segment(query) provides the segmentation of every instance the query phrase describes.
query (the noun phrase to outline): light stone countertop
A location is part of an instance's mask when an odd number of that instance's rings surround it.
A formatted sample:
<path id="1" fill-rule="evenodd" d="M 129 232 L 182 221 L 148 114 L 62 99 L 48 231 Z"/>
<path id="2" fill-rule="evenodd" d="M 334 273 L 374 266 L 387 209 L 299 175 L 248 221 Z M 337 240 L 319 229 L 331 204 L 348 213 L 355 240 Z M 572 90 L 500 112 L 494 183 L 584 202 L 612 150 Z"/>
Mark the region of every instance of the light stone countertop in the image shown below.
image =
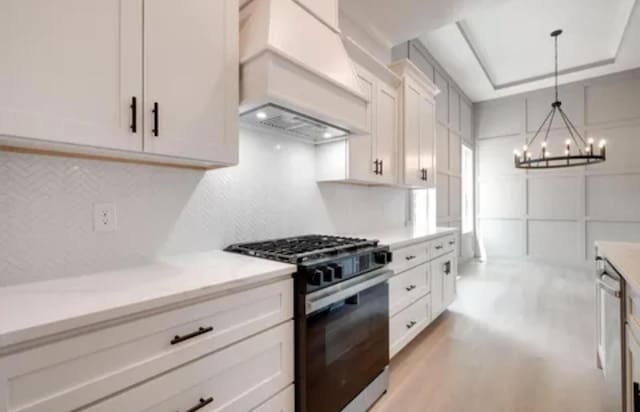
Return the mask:
<path id="1" fill-rule="evenodd" d="M 398 249 L 413 244 L 441 237 L 447 235 L 459 232 L 457 228 L 442 227 L 430 228 L 416 228 L 408 227 L 406 228 L 352 235 L 369 239 L 378 239 L 382 245 L 388 245 L 391 250 Z"/>
<path id="2" fill-rule="evenodd" d="M 630 286 L 640 293 L 640 243 L 597 241 L 596 246 L 598 250 L 598 255 L 607 259 L 615 268 Z"/>
<path id="3" fill-rule="evenodd" d="M 296 266 L 217 250 L 213 251 L 162 258 L 148 265 L 81 276 L 0 288 L 0 348 L 72 330 L 78 328 L 201 297 L 246 288 L 265 282 L 288 278 L 296 271 Z"/>

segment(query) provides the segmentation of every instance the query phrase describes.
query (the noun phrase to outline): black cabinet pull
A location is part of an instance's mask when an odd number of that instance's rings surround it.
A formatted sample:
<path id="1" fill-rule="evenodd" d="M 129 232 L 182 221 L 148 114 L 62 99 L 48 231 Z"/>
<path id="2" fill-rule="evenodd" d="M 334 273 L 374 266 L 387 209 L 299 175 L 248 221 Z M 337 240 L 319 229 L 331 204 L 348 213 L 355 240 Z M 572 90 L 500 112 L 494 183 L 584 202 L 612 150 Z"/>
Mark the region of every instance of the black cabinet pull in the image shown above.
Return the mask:
<path id="1" fill-rule="evenodd" d="M 159 136 L 159 106 L 157 102 L 154 102 L 153 111 L 152 109 L 153 117 L 153 127 L 152 132 L 155 137 Z"/>
<path id="2" fill-rule="evenodd" d="M 133 133 L 137 133 L 137 99 L 134 95 L 131 99 L 130 109 L 131 111 L 131 123 L 130 128 L 132 132 Z"/>
<path id="3" fill-rule="evenodd" d="M 634 382 L 633 385 L 633 412 L 640 412 L 640 385 L 638 382 Z"/>
<path id="4" fill-rule="evenodd" d="M 449 245 L 454 245 L 455 243 L 455 241 L 449 241 Z"/>
<path id="5" fill-rule="evenodd" d="M 379 173 L 379 161 L 377 158 L 374 162 L 375 167 L 374 174 L 378 175 Z"/>
<path id="6" fill-rule="evenodd" d="M 185 341 L 204 334 L 211 332 L 215 328 L 211 327 L 200 327 L 198 330 L 189 334 L 181 336 L 177 335 L 170 341 L 171 345 L 174 345 Z"/>
<path id="7" fill-rule="evenodd" d="M 414 255 L 409 255 L 404 258 L 408 261 L 415 259 L 417 257 Z"/>
<path id="8" fill-rule="evenodd" d="M 384 173 L 383 164 L 383 160 L 381 160 L 379 161 L 380 167 L 380 175 L 383 175 Z"/>
<path id="9" fill-rule="evenodd" d="M 407 292 L 411 291 L 416 288 L 416 285 L 411 285 L 405 288 Z"/>
<path id="10" fill-rule="evenodd" d="M 452 262 L 448 261 L 443 265 L 444 273 L 448 275 L 449 274 L 451 273 L 451 263 Z"/>
<path id="11" fill-rule="evenodd" d="M 186 412 L 195 412 L 199 410 L 205 406 L 213 402 L 214 401 L 214 397 L 210 397 L 206 399 L 200 398 L 198 405 L 195 406 L 185 411 Z"/>
<path id="12" fill-rule="evenodd" d="M 438 245 L 434 247 L 436 248 L 434 249 L 439 250 L 443 248 L 443 247 L 442 245 Z"/>
<path id="13" fill-rule="evenodd" d="M 408 323 L 407 322 L 406 327 L 407 329 L 411 329 L 412 327 L 416 325 L 416 321 L 412 321 Z"/>

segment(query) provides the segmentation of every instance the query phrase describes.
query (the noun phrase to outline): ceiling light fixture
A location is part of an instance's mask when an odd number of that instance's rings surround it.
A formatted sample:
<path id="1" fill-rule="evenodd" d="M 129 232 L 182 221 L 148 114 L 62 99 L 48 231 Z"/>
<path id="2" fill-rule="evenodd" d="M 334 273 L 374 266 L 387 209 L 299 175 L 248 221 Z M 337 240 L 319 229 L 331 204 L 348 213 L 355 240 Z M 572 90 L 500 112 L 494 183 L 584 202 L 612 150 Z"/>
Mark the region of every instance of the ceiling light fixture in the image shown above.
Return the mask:
<path id="1" fill-rule="evenodd" d="M 578 166 L 603 162 L 606 160 L 606 142 L 602 139 L 599 144 L 599 152 L 594 151 L 594 139 L 585 140 L 563 110 L 561 101 L 558 100 L 558 36 L 562 34 L 562 30 L 555 30 L 550 35 L 554 38 L 555 46 L 555 99 L 548 114 L 532 138 L 524 145 L 522 153 L 518 150 L 514 150 L 514 162 L 516 168 L 525 169 L 541 169 L 560 168 Z M 556 114 L 560 116 L 568 131 L 571 138 L 565 141 L 564 156 L 554 156 L 547 150 L 547 143 L 552 123 Z M 546 130 L 541 146 L 540 156 L 532 156 L 531 147 L 546 125 Z M 575 143 L 576 147 L 572 152 L 571 141 Z"/>

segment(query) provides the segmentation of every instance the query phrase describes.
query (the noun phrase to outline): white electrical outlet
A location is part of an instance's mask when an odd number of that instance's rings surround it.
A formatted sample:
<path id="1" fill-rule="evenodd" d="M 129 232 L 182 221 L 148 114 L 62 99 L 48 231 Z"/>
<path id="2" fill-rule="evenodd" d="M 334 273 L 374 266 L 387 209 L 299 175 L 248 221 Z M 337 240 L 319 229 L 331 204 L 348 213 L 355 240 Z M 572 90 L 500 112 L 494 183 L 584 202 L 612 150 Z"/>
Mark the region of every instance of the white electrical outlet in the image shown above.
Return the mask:
<path id="1" fill-rule="evenodd" d="M 94 206 L 94 231 L 99 232 L 111 232 L 117 230 L 117 226 L 116 207 L 114 203 L 95 203 Z"/>

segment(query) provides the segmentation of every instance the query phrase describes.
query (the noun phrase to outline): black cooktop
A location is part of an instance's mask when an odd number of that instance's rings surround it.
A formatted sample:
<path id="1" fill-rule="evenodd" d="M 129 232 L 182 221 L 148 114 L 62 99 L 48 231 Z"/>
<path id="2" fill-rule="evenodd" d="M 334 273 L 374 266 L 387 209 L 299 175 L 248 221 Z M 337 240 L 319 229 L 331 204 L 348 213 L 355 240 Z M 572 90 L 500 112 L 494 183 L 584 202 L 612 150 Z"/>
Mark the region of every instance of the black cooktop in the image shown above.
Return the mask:
<path id="1" fill-rule="evenodd" d="M 237 244 L 231 245 L 224 250 L 293 264 L 298 264 L 308 260 L 326 257 L 344 253 L 354 252 L 363 249 L 374 247 L 378 245 L 378 241 L 359 238 L 319 235 L 307 235 L 301 236 L 255 242 Z"/>

